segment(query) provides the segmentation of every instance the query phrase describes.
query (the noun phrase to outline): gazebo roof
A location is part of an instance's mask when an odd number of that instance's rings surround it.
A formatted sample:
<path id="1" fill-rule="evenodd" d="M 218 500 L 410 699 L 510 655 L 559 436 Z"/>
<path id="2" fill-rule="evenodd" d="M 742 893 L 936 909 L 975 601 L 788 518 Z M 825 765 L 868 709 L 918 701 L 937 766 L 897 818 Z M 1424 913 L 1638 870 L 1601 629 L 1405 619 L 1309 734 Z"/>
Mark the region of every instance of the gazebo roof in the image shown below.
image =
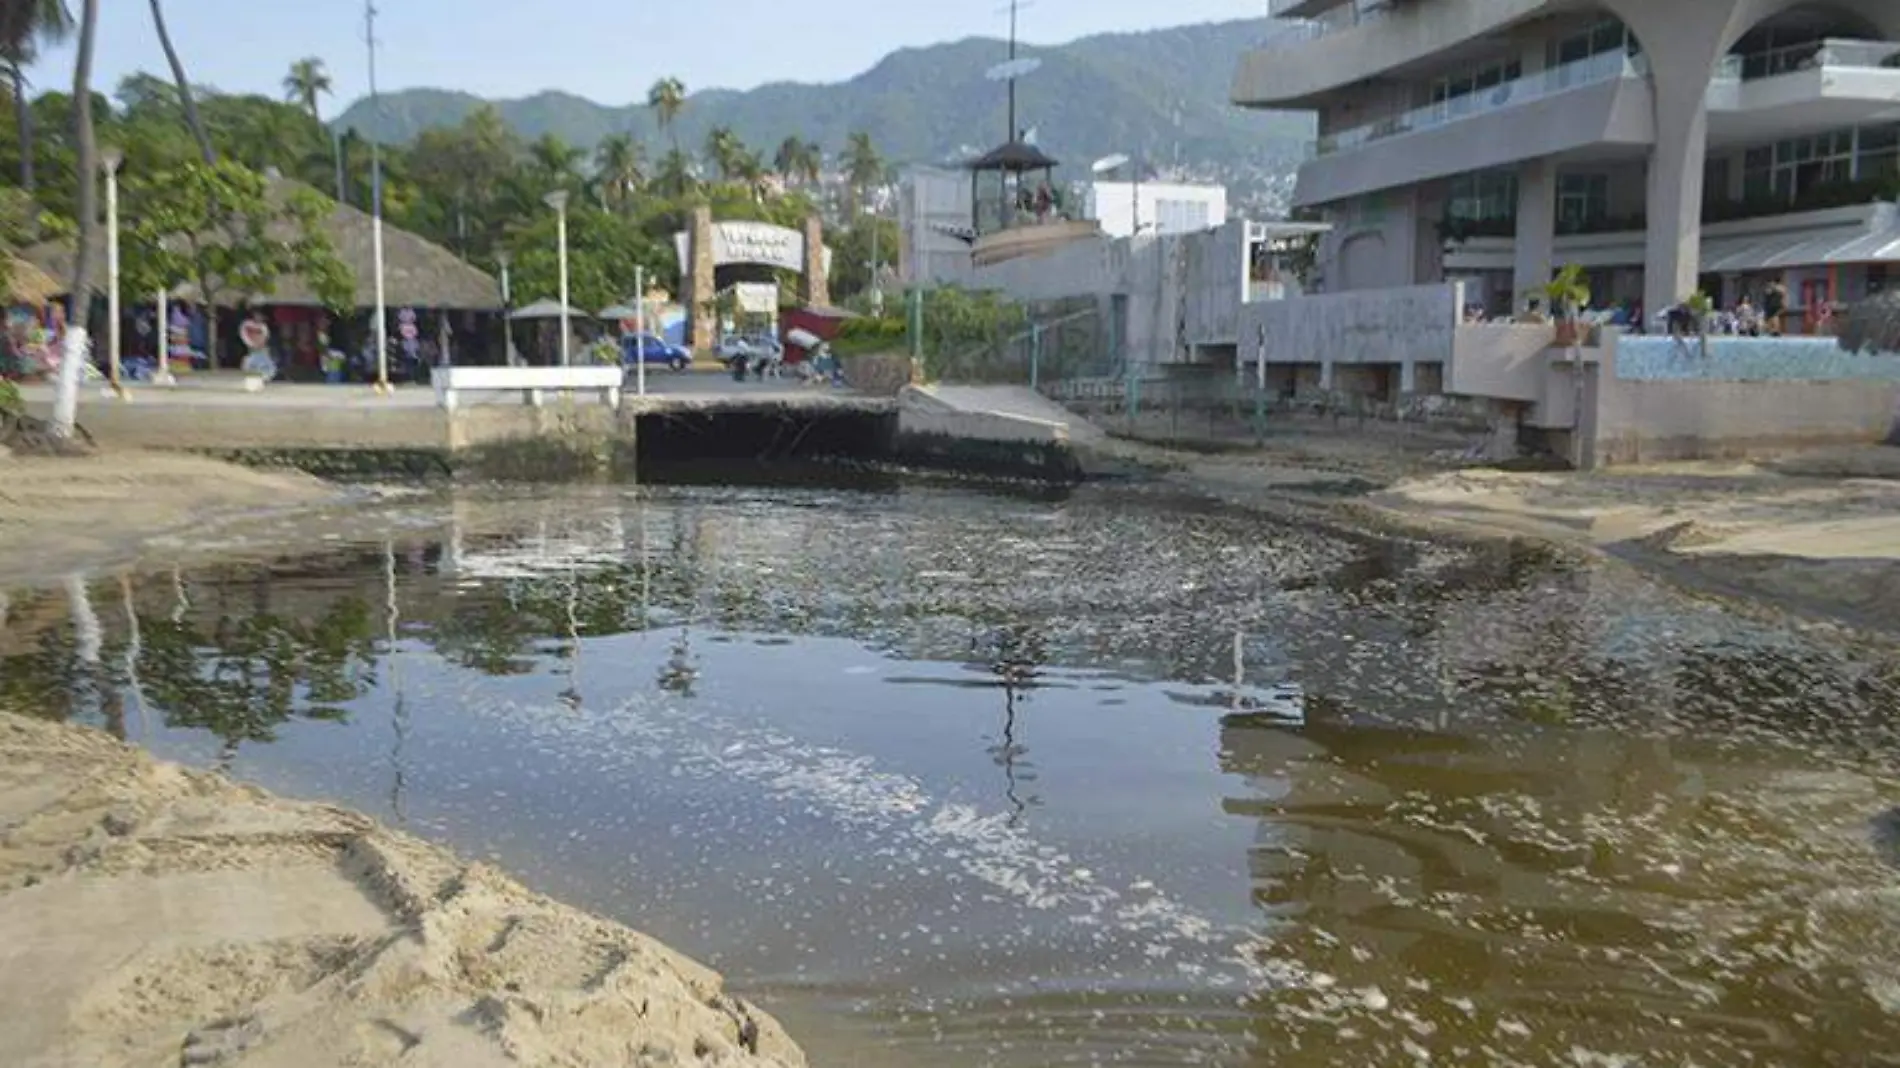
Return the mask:
<path id="1" fill-rule="evenodd" d="M 978 172 L 992 171 L 1019 172 L 1053 169 L 1059 162 L 1043 153 L 1039 147 L 1021 140 L 1012 140 L 964 164 L 965 169 Z"/>
<path id="2" fill-rule="evenodd" d="M 24 259 L 10 256 L 6 267 L 7 297 L 9 303 L 38 307 L 44 305 L 62 292 L 64 287 L 39 267 Z"/>

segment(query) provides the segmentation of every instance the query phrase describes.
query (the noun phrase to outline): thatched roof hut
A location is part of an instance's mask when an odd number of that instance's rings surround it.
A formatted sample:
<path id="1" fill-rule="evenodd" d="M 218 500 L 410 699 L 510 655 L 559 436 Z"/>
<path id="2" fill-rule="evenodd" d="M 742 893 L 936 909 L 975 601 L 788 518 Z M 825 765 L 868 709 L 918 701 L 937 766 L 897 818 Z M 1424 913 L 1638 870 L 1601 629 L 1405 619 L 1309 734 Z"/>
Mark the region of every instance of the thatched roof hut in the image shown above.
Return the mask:
<path id="1" fill-rule="evenodd" d="M 8 304 L 40 307 L 63 293 L 65 286 L 34 264 L 17 256 L 10 256 L 6 268 L 6 296 Z"/>
<path id="2" fill-rule="evenodd" d="M 496 278 L 462 260 L 447 249 L 385 222 L 383 227 L 385 299 L 389 306 L 482 311 L 499 310 L 503 302 Z M 337 204 L 321 225 L 341 261 L 354 272 L 356 307 L 374 307 L 373 217 L 349 205 Z M 63 241 L 43 243 L 22 251 L 22 256 L 58 280 L 58 293 L 64 295 L 72 274 L 73 244 Z M 301 277 L 280 278 L 272 294 L 259 298 L 260 302 L 283 305 L 319 306 L 323 304 Z M 94 289 L 102 292 L 105 285 L 105 238 L 101 232 L 92 251 Z M 271 184 L 274 197 L 308 187 L 289 179 L 274 177 Z M 183 279 L 172 295 L 188 300 L 198 300 L 195 284 Z M 243 294 L 220 294 L 220 303 L 236 304 Z"/>

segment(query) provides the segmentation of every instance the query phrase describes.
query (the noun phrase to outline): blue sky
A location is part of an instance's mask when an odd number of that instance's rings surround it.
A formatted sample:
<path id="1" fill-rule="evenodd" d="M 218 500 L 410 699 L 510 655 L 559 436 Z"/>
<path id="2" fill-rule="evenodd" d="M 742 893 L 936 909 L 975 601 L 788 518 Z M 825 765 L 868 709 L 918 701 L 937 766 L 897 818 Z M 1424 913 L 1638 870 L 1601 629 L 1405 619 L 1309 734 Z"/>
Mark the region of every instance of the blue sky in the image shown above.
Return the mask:
<path id="1" fill-rule="evenodd" d="M 548 0 L 526 4 L 489 0 L 380 0 L 378 75 L 384 90 L 413 86 L 456 88 L 487 96 L 521 96 L 552 87 L 614 105 L 640 99 L 656 76 L 677 75 L 692 89 L 717 86 L 742 89 L 773 80 L 839 81 L 861 72 L 890 50 L 974 35 L 1005 35 L 1004 0 Z M 192 81 L 228 90 L 280 94 L 282 77 L 292 60 L 311 54 L 324 58 L 336 82 L 331 114 L 367 91 L 361 0 L 164 0 L 169 28 Z M 1087 34 L 1238 18 L 1264 18 L 1267 0 L 1037 0 L 1018 15 L 1022 40 L 1056 44 Z M 94 83 L 108 92 L 124 74 L 141 69 L 163 74 L 165 67 L 145 2 L 100 0 L 103 20 L 97 34 Z M 73 51 L 68 47 L 53 51 L 32 71 L 37 89 L 70 86 Z"/>

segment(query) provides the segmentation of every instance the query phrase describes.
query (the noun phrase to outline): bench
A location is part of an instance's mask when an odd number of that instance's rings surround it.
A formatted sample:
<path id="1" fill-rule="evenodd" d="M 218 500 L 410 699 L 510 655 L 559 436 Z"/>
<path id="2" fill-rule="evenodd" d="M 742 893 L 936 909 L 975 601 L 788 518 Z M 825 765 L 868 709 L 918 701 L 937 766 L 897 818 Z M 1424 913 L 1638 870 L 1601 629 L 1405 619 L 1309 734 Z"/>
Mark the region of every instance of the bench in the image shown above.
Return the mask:
<path id="1" fill-rule="evenodd" d="M 529 406 L 542 407 L 546 392 L 600 392 L 605 403 L 616 410 L 620 405 L 625 373 L 619 366 L 589 366 L 564 367 L 512 366 L 463 366 L 432 369 L 432 380 L 440 407 L 452 411 L 457 407 L 459 394 L 463 392 L 521 392 Z"/>

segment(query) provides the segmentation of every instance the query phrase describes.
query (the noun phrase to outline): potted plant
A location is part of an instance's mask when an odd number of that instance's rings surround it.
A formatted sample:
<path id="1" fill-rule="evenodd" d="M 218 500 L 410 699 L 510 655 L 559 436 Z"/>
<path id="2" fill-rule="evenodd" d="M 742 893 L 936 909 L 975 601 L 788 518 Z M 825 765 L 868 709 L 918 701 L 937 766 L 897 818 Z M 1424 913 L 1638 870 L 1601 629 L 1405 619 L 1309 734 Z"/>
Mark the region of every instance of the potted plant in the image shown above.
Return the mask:
<path id="1" fill-rule="evenodd" d="M 1546 305 L 1557 322 L 1555 344 L 1564 348 L 1580 345 L 1583 339 L 1579 314 L 1591 302 L 1591 293 L 1583 270 L 1579 265 L 1571 264 L 1563 267 L 1542 290 Z"/>
<path id="2" fill-rule="evenodd" d="M 1690 314 L 1698 336 L 1698 345 L 1701 357 L 1706 358 L 1708 354 L 1709 323 L 1714 310 L 1714 302 L 1708 294 L 1698 289 L 1690 294 L 1684 301 L 1684 306 Z"/>

